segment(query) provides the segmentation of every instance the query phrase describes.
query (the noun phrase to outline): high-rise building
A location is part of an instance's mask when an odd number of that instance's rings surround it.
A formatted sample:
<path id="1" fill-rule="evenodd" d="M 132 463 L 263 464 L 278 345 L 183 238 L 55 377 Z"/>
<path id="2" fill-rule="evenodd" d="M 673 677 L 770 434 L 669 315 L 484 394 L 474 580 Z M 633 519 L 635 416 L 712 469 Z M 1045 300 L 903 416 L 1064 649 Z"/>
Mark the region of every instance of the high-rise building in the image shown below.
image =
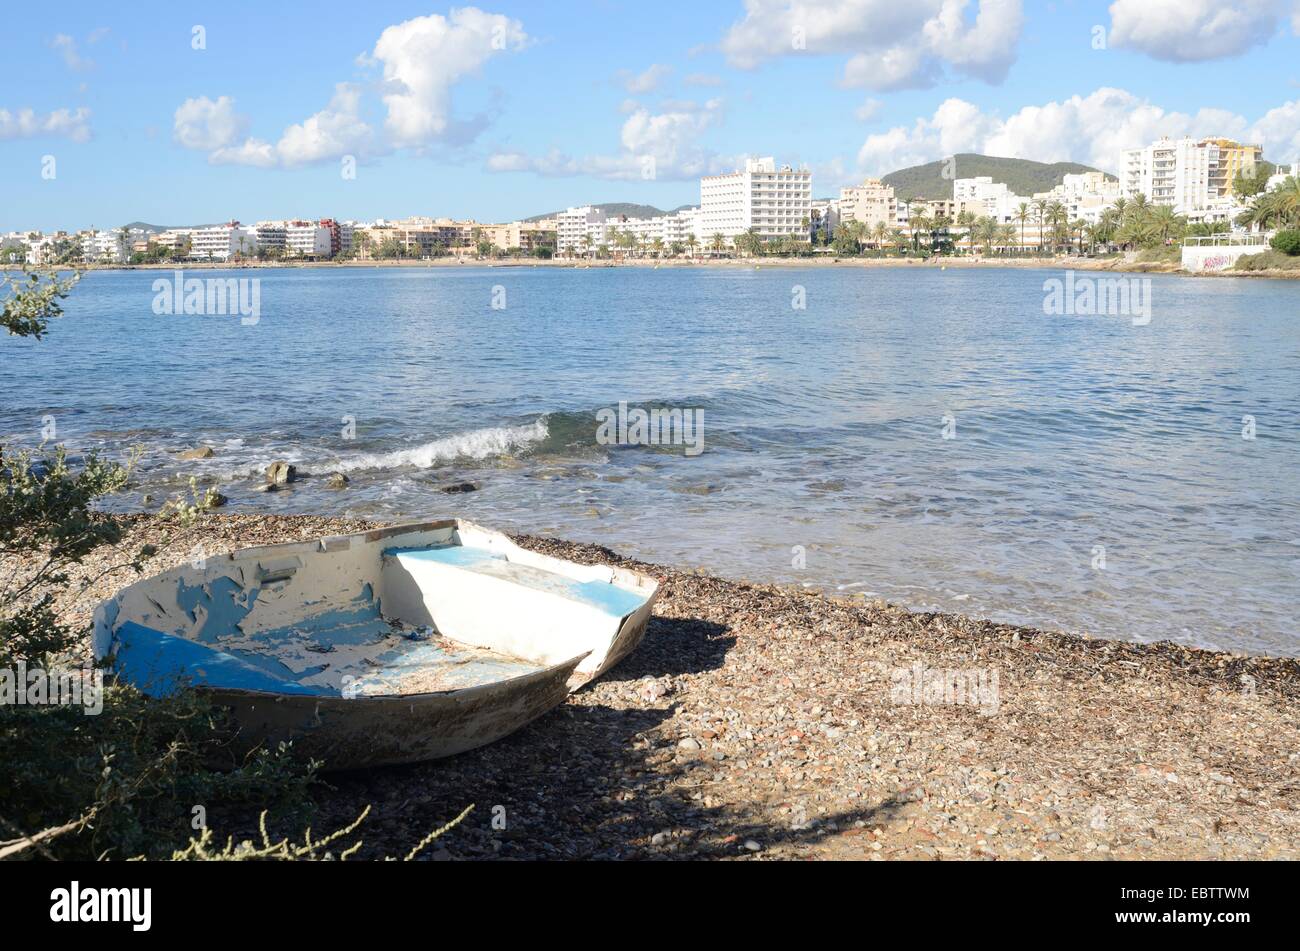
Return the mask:
<path id="1" fill-rule="evenodd" d="M 773 157 L 746 160 L 744 171 L 701 178 L 701 202 L 696 224 L 697 238 L 707 244 L 719 233 L 728 244 L 737 236 L 753 229 L 763 239 L 788 237 L 807 238 L 811 219 L 812 177 L 809 170 L 797 170 L 788 165 L 777 167 Z"/>
<path id="2" fill-rule="evenodd" d="M 1208 210 L 1225 207 L 1234 201 L 1233 181 L 1239 172 L 1253 170 L 1263 153 L 1259 147 L 1219 138 L 1195 139 L 1188 137 L 1175 140 L 1166 137 L 1146 147 L 1122 152 L 1120 182 L 1124 197 L 1129 198 L 1141 193 L 1153 204 L 1171 206 L 1179 213 L 1197 218 L 1203 217 Z"/>

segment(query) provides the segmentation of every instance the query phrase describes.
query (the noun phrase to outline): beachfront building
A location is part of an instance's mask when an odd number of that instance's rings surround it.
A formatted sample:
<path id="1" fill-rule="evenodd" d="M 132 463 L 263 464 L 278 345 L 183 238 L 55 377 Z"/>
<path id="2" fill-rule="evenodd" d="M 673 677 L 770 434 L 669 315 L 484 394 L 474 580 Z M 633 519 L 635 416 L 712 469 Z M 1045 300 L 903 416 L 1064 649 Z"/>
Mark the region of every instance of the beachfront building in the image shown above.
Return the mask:
<path id="1" fill-rule="evenodd" d="M 1234 182 L 1238 175 L 1254 176 L 1258 165 L 1262 160 L 1262 147 L 1258 145 L 1244 144 L 1225 138 L 1202 139 L 1201 145 L 1207 148 L 1217 149 L 1217 161 L 1210 173 L 1210 187 L 1212 195 L 1220 198 L 1235 196 Z"/>
<path id="2" fill-rule="evenodd" d="M 898 205 L 893 187 L 883 183 L 880 179 L 868 178 L 861 185 L 841 187 L 838 205 L 838 216 L 844 222 L 861 221 L 869 231 L 882 223 L 888 228 L 894 228 L 898 222 Z"/>
<path id="3" fill-rule="evenodd" d="M 285 249 L 287 254 L 297 257 L 317 259 L 330 257 L 332 252 L 332 235 L 330 229 L 316 222 L 296 220 L 285 223 Z"/>
<path id="4" fill-rule="evenodd" d="M 1166 137 L 1144 148 L 1125 150 L 1121 156 L 1121 191 L 1126 200 L 1143 193 L 1153 204 L 1169 206 L 1193 220 L 1221 220 L 1236 208 L 1237 201 L 1233 188 L 1234 178 L 1241 173 L 1252 174 L 1262 157 L 1260 146 L 1245 145 L 1223 138 L 1194 139 L 1189 137 L 1174 140 Z"/>
<path id="5" fill-rule="evenodd" d="M 190 256 L 196 260 L 219 261 L 228 261 L 232 256 L 254 254 L 257 248 L 257 233 L 255 228 L 242 226 L 237 220 L 225 224 L 194 229 L 191 234 Z"/>
<path id="6" fill-rule="evenodd" d="M 183 256 L 188 255 L 191 248 L 192 229 L 168 229 L 151 235 L 150 242 L 154 245 L 164 248 L 176 255 Z"/>
<path id="7" fill-rule="evenodd" d="M 111 263 L 125 263 L 130 255 L 130 246 L 134 237 L 123 229 L 114 229 L 105 231 L 88 231 L 80 234 L 82 257 L 86 262 Z"/>
<path id="8" fill-rule="evenodd" d="M 542 247 L 554 247 L 556 242 L 556 227 L 554 219 L 545 219 L 538 221 L 519 221 L 503 224 L 490 224 L 480 226 L 482 239 L 490 242 L 494 247 L 507 252 L 517 251 L 529 254 Z"/>
<path id="9" fill-rule="evenodd" d="M 785 165 L 778 168 L 773 157 L 746 160 L 744 170 L 701 178 L 701 203 L 696 225 L 697 239 L 709 244 L 715 235 L 721 235 L 727 244 L 731 244 L 736 236 L 752 230 L 764 239 L 792 237 L 806 240 L 811 219 L 812 179 L 810 171 Z"/>
<path id="10" fill-rule="evenodd" d="M 606 215 L 604 211 L 589 205 L 569 208 L 556 216 L 557 252 L 563 254 L 582 254 L 605 243 Z"/>
<path id="11" fill-rule="evenodd" d="M 1049 191 L 1034 194 L 1034 200 L 1049 203 L 1060 203 L 1066 210 L 1067 219 L 1071 221 L 1080 220 L 1090 224 L 1098 223 L 1106 208 L 1111 207 L 1122 195 L 1121 182 L 1101 172 L 1089 172 L 1078 174 L 1068 174 L 1064 176 L 1062 182 Z"/>
<path id="12" fill-rule="evenodd" d="M 663 220 L 663 239 L 669 245 L 679 244 L 683 246 L 689 246 L 696 233 L 696 224 L 700 209 L 696 207 L 687 207 L 665 216 Z"/>
<path id="13" fill-rule="evenodd" d="M 260 221 L 254 227 L 259 250 L 264 249 L 282 254 L 285 252 L 287 244 L 287 223 L 283 221 Z"/>

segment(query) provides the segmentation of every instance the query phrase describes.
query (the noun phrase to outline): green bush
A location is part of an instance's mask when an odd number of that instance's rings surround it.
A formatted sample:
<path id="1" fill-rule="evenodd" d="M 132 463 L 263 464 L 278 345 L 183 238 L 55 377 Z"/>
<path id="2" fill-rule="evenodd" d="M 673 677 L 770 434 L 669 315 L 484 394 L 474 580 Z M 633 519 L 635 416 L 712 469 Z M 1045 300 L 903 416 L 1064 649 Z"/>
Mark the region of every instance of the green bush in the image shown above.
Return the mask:
<path id="1" fill-rule="evenodd" d="M 1300 229 L 1286 229 L 1278 232 L 1272 239 L 1270 243 L 1272 248 L 1289 256 L 1300 255 Z"/>
<path id="2" fill-rule="evenodd" d="M 1300 256 L 1292 256 L 1273 250 L 1269 250 L 1256 254 L 1242 256 L 1233 266 L 1233 270 L 1248 271 L 1287 270 L 1300 270 Z"/>

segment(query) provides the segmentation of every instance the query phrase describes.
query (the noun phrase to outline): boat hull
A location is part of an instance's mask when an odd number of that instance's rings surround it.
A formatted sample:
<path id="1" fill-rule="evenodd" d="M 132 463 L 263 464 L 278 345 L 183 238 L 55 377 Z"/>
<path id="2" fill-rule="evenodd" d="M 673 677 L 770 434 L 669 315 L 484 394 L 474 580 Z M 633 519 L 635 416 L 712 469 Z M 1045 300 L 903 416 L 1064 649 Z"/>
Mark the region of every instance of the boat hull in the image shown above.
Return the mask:
<path id="1" fill-rule="evenodd" d="M 234 690 L 210 689 L 202 691 L 217 705 L 228 708 L 239 728 L 238 743 L 248 748 L 291 743 L 296 756 L 318 760 L 330 771 L 433 760 L 466 752 L 502 739 L 564 702 L 569 692 L 567 682 L 580 658 L 512 680 L 454 691 L 410 696 L 353 698 L 276 695 Z"/>
<path id="2" fill-rule="evenodd" d="M 93 637 L 96 658 L 109 660 L 119 677 L 156 696 L 191 686 L 232 712 L 242 746 L 291 744 L 296 753 L 322 761 L 327 771 L 435 759 L 492 743 L 542 715 L 626 657 L 643 639 L 659 584 L 651 577 L 619 568 L 571 563 L 522 549 L 506 536 L 457 519 L 401 525 L 328 538 L 245 549 L 167 571 L 124 588 L 96 609 Z"/>

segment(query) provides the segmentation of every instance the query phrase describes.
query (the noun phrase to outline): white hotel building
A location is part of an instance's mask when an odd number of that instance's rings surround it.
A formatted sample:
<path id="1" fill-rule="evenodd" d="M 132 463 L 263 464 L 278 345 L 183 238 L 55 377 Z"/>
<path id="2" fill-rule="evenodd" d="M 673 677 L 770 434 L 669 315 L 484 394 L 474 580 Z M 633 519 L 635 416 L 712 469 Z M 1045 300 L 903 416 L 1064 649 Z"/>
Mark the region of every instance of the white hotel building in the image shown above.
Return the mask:
<path id="1" fill-rule="evenodd" d="M 238 253 L 249 255 L 255 253 L 257 246 L 257 233 L 255 229 L 241 226 L 237 221 L 228 224 L 195 229 L 191 233 L 190 256 L 195 259 L 204 260 L 226 260 Z"/>
<path id="2" fill-rule="evenodd" d="M 605 212 L 588 205 L 570 208 L 556 216 L 557 254 L 580 254 L 597 247 L 603 243 L 606 219 Z"/>
<path id="3" fill-rule="evenodd" d="M 790 237 L 807 239 L 811 212 L 812 195 L 811 172 L 786 166 L 777 167 L 773 157 L 746 160 L 745 170 L 717 176 L 707 176 L 701 179 L 701 203 L 695 226 L 698 239 L 707 246 L 718 233 L 730 244 L 735 237 L 752 229 L 763 239 Z"/>

